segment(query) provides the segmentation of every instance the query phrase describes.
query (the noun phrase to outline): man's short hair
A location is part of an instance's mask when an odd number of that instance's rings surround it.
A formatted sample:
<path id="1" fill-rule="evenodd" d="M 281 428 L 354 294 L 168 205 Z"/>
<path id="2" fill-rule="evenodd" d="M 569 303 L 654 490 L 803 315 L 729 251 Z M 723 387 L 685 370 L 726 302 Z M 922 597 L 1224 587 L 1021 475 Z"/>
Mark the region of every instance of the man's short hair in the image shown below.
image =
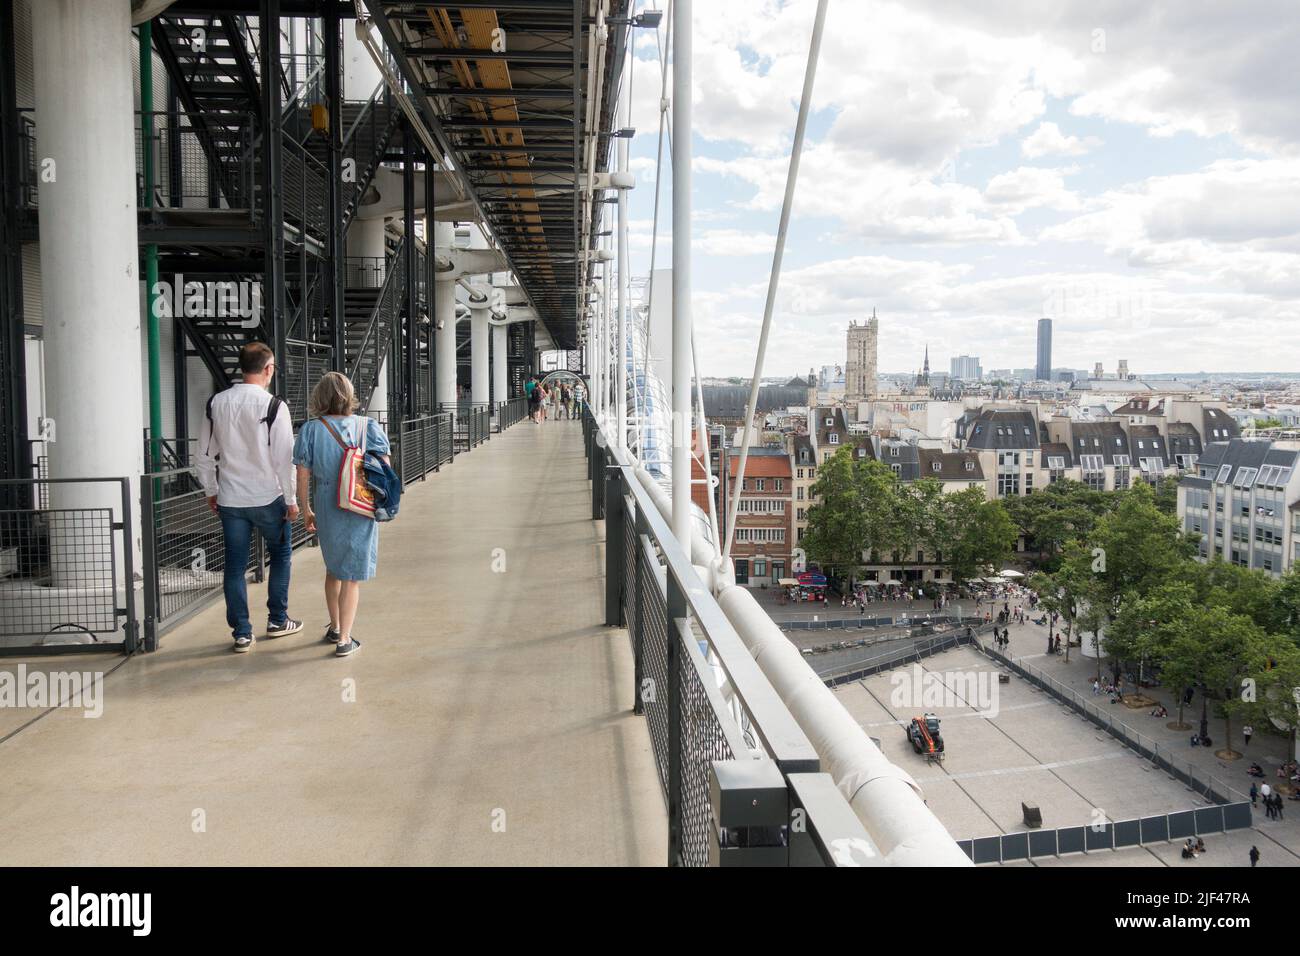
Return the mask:
<path id="1" fill-rule="evenodd" d="M 241 372 L 246 375 L 254 375 L 262 373 L 273 358 L 272 350 L 263 342 L 253 342 L 245 345 L 241 348 L 239 356 L 239 364 Z"/>

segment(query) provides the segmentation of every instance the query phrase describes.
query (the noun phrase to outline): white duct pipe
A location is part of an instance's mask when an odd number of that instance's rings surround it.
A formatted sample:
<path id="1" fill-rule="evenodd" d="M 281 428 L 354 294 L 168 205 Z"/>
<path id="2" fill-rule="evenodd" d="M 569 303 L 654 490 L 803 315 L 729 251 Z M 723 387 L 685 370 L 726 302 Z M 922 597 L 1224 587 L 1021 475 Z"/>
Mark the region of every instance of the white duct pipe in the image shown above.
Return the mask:
<path id="1" fill-rule="evenodd" d="M 671 528 L 680 541 L 690 541 L 691 473 L 690 445 L 691 401 L 691 233 L 692 39 L 693 0 L 677 0 L 674 12 L 674 36 L 673 119 L 677 134 L 673 140 L 672 253 L 672 350 L 673 362 L 671 388 L 672 424 L 672 495 L 674 504 Z"/>
<path id="2" fill-rule="evenodd" d="M 752 596 L 750 589 L 736 586 L 709 539 L 707 521 L 701 515 L 692 522 L 690 557 L 708 588 L 716 595 L 719 605 L 814 748 L 822 763 L 822 771 L 830 774 L 890 865 L 969 866 L 970 861 L 925 803 L 921 790 L 909 774 L 888 760 Z M 638 463 L 634 472 L 666 522 L 671 520 L 672 504 L 661 484 Z"/>

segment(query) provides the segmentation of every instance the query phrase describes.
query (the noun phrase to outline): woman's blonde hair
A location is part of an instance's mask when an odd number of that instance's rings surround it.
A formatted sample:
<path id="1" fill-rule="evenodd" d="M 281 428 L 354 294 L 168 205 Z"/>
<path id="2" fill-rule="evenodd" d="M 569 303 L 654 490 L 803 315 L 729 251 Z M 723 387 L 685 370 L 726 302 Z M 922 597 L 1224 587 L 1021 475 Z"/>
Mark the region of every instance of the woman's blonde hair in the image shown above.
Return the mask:
<path id="1" fill-rule="evenodd" d="M 357 404 L 354 388 L 348 377 L 339 372 L 331 371 L 324 374 L 313 389 L 309 402 L 309 413 L 313 418 L 329 415 L 350 415 L 356 410 Z"/>

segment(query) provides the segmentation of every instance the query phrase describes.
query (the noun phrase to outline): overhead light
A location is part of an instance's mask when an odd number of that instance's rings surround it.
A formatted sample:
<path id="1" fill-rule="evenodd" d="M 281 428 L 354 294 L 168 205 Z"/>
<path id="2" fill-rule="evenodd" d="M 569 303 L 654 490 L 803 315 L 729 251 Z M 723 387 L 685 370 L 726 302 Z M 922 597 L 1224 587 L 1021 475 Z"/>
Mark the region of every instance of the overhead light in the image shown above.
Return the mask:
<path id="1" fill-rule="evenodd" d="M 620 25 L 627 25 L 640 28 L 658 28 L 662 18 L 662 12 L 657 10 L 650 10 L 629 18 L 617 17 L 607 18 L 606 23 Z"/>

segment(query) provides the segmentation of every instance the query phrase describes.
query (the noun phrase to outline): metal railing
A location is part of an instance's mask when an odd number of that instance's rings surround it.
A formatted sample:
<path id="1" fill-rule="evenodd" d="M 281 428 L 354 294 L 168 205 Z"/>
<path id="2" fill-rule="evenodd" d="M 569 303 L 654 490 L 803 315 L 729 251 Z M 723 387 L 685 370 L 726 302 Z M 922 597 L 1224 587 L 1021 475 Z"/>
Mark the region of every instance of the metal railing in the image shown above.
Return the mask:
<path id="1" fill-rule="evenodd" d="M 393 332 L 405 294 L 406 265 L 404 252 L 405 236 L 391 257 L 383 287 L 364 329 L 354 346 L 349 345 L 347 360 L 349 375 L 355 387 L 359 404 L 363 407 L 367 406 L 376 383 L 381 365 L 387 356 Z"/>
<path id="2" fill-rule="evenodd" d="M 592 482 L 593 518 L 605 518 L 606 564 L 606 624 L 627 627 L 634 657 L 633 711 L 645 716 L 668 813 L 668 861 L 671 866 L 842 865 L 860 862 L 871 846 L 863 826 L 827 774 L 821 773 L 817 754 L 704 584 L 628 462 L 611 452 L 591 415 L 584 415 L 584 435 Z"/>
<path id="3" fill-rule="evenodd" d="M 346 286 L 350 288 L 382 288 L 386 279 L 388 259 L 381 256 L 347 256 L 345 260 Z"/>
<path id="4" fill-rule="evenodd" d="M 486 403 L 459 402 L 455 404 L 442 404 L 438 406 L 438 413 L 453 415 L 453 436 L 457 452 L 466 452 L 491 438 L 491 404 Z"/>
<path id="5" fill-rule="evenodd" d="M 442 465 L 451 463 L 454 457 L 451 415 L 440 414 L 421 417 L 402 422 L 396 435 L 390 435 L 393 465 L 405 485 L 423 478 L 430 472 L 440 470 Z"/>
<path id="6" fill-rule="evenodd" d="M 226 209 L 247 211 L 251 218 L 255 206 L 257 166 L 253 117 L 249 114 L 231 113 L 211 114 L 200 117 L 177 111 L 136 111 L 135 132 L 138 206 L 145 206 L 143 171 L 145 149 L 152 154 L 155 180 L 151 205 L 157 209 Z M 147 114 L 152 119 L 153 131 L 147 142 L 144 133 L 144 118 Z"/>
<path id="7" fill-rule="evenodd" d="M 153 471 L 141 476 L 141 497 L 144 606 L 143 650 L 155 651 L 163 634 L 222 596 L 226 559 L 224 537 L 220 516 L 210 508 L 193 467 Z M 254 543 L 244 561 L 244 573 L 260 580 L 269 561 L 259 532 L 254 534 Z M 290 531 L 294 549 L 313 540 L 300 515 Z"/>
<path id="8" fill-rule="evenodd" d="M 20 154 L 19 181 L 21 205 L 33 209 L 38 207 L 39 179 L 35 120 L 28 110 L 20 110 L 18 135 Z"/>
<path id="9" fill-rule="evenodd" d="M 134 533 L 129 478 L 48 479 L 0 479 L 0 486 L 31 486 L 36 507 L 0 509 L 0 654 L 57 653 L 108 649 L 132 653 L 137 649 L 139 625 L 136 611 Z M 61 489 L 75 489 L 84 494 L 94 486 L 105 487 L 104 504 L 90 507 L 61 507 Z M 45 504 L 41 486 L 48 486 L 53 506 Z"/>
<path id="10" fill-rule="evenodd" d="M 527 398 L 522 396 L 496 404 L 496 413 L 497 431 L 501 432 L 522 420 L 527 416 Z"/>
<path id="11" fill-rule="evenodd" d="M 322 240 L 328 232 L 329 173 L 327 168 L 315 157 L 301 146 L 286 138 L 283 149 L 281 191 L 285 221 L 296 226 L 303 232 Z"/>
<path id="12" fill-rule="evenodd" d="M 911 647 L 898 648 L 843 665 L 828 673 L 819 675 L 827 685 L 833 687 L 865 678 L 881 672 L 894 669 L 906 663 L 917 662 L 933 655 L 975 642 L 973 637 L 994 626 L 981 623 L 977 624 L 963 625 L 950 632 L 923 639 Z"/>
<path id="13" fill-rule="evenodd" d="M 307 419 L 310 393 L 324 374 L 332 369 L 333 349 L 330 345 L 290 339 L 286 341 L 286 353 L 282 373 L 284 377 L 284 396 L 293 424 L 299 424 Z"/>
<path id="14" fill-rule="evenodd" d="M 1009 862 L 1079 852 L 1109 851 L 1246 828 L 1253 826 L 1251 804 L 1247 801 L 1221 805 L 1216 805 L 1117 821 L 1100 821 L 1096 824 L 1050 829 L 1039 829 L 957 841 L 958 846 L 977 864 Z"/>

